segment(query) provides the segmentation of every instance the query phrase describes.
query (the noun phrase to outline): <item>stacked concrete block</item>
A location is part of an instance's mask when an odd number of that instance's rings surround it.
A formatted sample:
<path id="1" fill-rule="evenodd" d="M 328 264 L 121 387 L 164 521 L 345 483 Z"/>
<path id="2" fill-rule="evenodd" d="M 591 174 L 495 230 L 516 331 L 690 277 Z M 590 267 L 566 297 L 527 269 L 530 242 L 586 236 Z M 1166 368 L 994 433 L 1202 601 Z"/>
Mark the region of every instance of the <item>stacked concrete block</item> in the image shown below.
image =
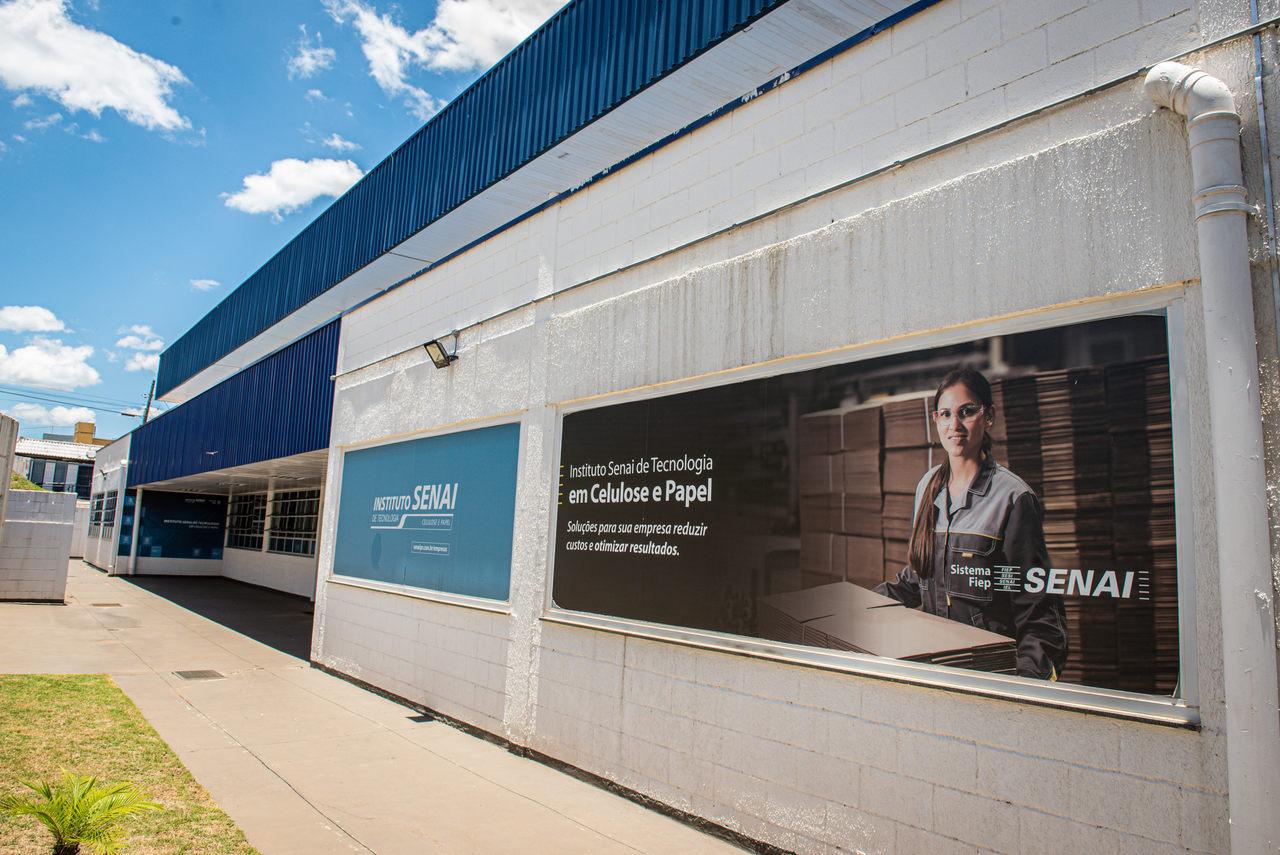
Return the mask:
<path id="1" fill-rule="evenodd" d="M 76 494 L 38 491 L 16 490 L 10 492 L 7 504 L 4 537 L 0 545 L 0 600 L 41 601 L 62 602 L 65 597 L 66 580 L 76 508 Z"/>

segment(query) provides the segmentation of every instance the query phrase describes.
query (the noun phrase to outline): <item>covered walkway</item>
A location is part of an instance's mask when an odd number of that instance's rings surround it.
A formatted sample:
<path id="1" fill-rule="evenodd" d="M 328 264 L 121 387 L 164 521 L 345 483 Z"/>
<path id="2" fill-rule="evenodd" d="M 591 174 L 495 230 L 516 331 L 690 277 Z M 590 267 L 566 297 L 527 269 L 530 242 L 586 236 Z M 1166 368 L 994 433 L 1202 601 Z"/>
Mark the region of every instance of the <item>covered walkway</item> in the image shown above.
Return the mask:
<path id="1" fill-rule="evenodd" d="M 527 853 L 540 851 L 607 853 L 730 852 L 738 849 L 676 821 L 439 722 L 425 721 L 412 711 L 310 667 L 305 658 L 311 627 L 308 602 L 217 579 L 126 579 L 104 576 L 78 561 L 70 567 L 67 606 L 0 604 L 0 673 L 106 673 L 112 675 L 197 778 L 263 853 Z M 217 672 L 186 680 L 177 672 Z"/>

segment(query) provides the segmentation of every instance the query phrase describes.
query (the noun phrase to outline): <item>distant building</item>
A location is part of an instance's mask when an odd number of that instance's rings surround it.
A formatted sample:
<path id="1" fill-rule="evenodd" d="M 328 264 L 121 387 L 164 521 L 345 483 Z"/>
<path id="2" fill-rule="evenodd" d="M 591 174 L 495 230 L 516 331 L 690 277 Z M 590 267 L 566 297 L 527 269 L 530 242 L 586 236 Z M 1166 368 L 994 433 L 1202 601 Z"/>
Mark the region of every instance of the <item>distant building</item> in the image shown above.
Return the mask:
<path id="1" fill-rule="evenodd" d="M 45 434 L 40 440 L 20 436 L 17 441 L 14 470 L 45 489 L 56 492 L 75 492 L 79 499 L 89 500 L 95 454 L 99 447 L 107 444 L 112 440 L 95 437 L 95 425 L 90 422 L 78 422 L 72 436 Z"/>

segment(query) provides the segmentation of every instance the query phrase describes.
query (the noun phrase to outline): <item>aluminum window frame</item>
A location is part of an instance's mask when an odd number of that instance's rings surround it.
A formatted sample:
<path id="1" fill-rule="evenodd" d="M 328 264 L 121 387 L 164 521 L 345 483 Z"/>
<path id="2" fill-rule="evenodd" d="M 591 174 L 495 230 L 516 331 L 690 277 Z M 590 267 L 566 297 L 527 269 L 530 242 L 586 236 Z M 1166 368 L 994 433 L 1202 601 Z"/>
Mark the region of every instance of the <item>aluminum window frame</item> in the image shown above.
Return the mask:
<path id="1" fill-rule="evenodd" d="M 550 446 L 551 495 L 557 495 L 564 416 L 581 411 L 951 345 L 993 336 L 1041 331 L 1074 324 L 1139 314 L 1161 314 L 1165 319 L 1170 382 L 1179 621 L 1179 679 L 1175 696 L 1162 696 L 940 666 L 565 609 L 554 603 L 558 506 L 552 505 L 547 542 L 547 579 L 541 621 L 596 630 L 710 650 L 1007 700 L 1167 725 L 1196 728 L 1200 725 L 1195 584 L 1195 544 L 1192 511 L 1192 430 L 1186 380 L 1188 368 L 1186 306 L 1188 283 L 1181 282 L 1133 293 L 1029 310 L 1001 317 L 767 361 L 754 365 L 549 404 L 555 411 L 555 428 Z"/>
<path id="2" fill-rule="evenodd" d="M 266 491 L 228 495 L 227 500 L 227 506 L 224 541 L 224 549 L 233 549 L 250 552 L 262 552 L 266 542 L 267 528 L 267 516 L 268 505 Z M 235 516 L 234 508 L 238 501 L 242 503 L 246 500 L 253 500 L 253 513 L 255 517 L 259 511 L 258 502 L 261 498 L 261 513 L 260 526 L 255 533 L 244 534 L 245 530 L 233 528 L 232 521 Z M 239 536 L 258 539 L 257 547 L 232 543 L 232 538 Z"/>
<path id="3" fill-rule="evenodd" d="M 278 489 L 271 492 L 269 496 L 265 529 L 265 544 L 264 551 L 274 554 L 303 558 L 314 558 L 318 549 L 319 529 L 321 523 L 323 490 L 319 487 Z M 291 502 L 315 502 L 315 512 L 311 514 L 276 514 L 277 506 Z M 313 523 L 311 530 L 278 530 L 275 521 L 280 518 L 294 520 L 312 519 Z M 304 551 L 297 551 L 278 547 L 277 542 L 293 542 L 309 544 L 310 548 Z"/>
<path id="4" fill-rule="evenodd" d="M 117 512 L 121 505 L 119 488 L 104 491 L 102 495 L 101 522 L 101 537 L 105 538 L 110 537 L 114 538 L 114 533 L 117 526 Z"/>
<path id="5" fill-rule="evenodd" d="M 505 599 L 488 598 L 338 574 L 334 570 L 334 551 L 330 550 L 320 578 L 326 583 L 396 595 L 418 600 L 508 615 L 512 613 L 511 583 L 517 554 L 515 548 L 519 516 L 520 480 L 525 465 L 526 409 L 480 419 L 469 420 L 424 430 L 395 434 L 332 447 L 338 452 L 332 464 L 334 493 L 337 497 L 333 509 L 332 531 L 336 542 L 341 516 L 341 501 L 346 455 L 350 452 L 509 424 L 518 425 L 516 472 L 516 511 L 512 527 L 512 554 L 508 583 L 508 593 Z M 339 392 L 335 389 L 335 402 Z"/>
<path id="6" fill-rule="evenodd" d="M 90 506 L 89 523 L 87 531 L 87 536 L 92 538 L 101 539 L 102 526 L 103 506 L 105 495 L 102 491 L 97 493 L 92 493 L 90 497 Z"/>

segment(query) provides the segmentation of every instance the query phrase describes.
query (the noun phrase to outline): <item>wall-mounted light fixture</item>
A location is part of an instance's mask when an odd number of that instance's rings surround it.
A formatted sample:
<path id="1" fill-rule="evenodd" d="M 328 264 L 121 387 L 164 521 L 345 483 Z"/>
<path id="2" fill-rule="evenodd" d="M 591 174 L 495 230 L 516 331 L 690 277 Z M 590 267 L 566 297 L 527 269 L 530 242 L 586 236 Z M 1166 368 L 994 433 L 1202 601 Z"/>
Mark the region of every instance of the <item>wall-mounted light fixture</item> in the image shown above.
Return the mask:
<path id="1" fill-rule="evenodd" d="M 457 353 L 458 343 L 458 331 L 452 332 L 453 344 L 452 350 L 446 348 L 444 343 L 441 339 L 431 340 L 422 345 L 436 368 L 445 368 L 458 359 Z"/>

